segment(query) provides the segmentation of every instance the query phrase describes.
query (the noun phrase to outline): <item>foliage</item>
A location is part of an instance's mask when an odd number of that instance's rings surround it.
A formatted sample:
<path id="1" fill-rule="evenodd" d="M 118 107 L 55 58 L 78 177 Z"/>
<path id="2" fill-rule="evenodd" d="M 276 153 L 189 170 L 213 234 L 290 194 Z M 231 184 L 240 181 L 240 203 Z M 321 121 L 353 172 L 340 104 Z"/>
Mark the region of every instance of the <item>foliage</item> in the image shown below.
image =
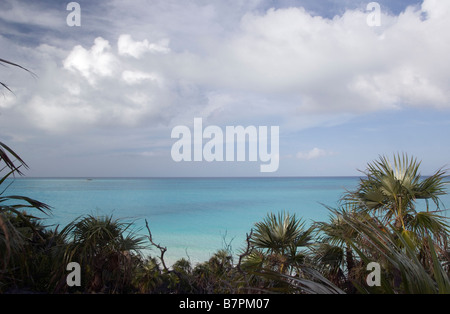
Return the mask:
<path id="1" fill-rule="evenodd" d="M 268 267 L 273 270 L 277 270 L 282 273 L 295 271 L 296 266 L 301 264 L 304 261 L 305 255 L 299 248 L 308 246 L 310 244 L 312 228 L 304 229 L 305 223 L 297 218 L 293 215 L 284 212 L 277 215 L 271 213 L 261 222 L 256 223 L 250 241 L 253 248 L 260 252 L 254 252 L 247 258 L 246 265 L 261 265 L 258 267 Z"/>
<path id="2" fill-rule="evenodd" d="M 133 225 L 130 223 L 126 223 L 112 217 L 97 217 L 89 215 L 86 217 L 74 221 L 66 226 L 61 232 L 62 237 L 68 242 L 65 249 L 64 258 L 64 263 L 77 262 L 85 268 L 85 281 L 87 286 L 85 287 L 88 291 L 99 292 L 106 289 L 114 292 L 121 291 L 124 287 L 128 286 L 132 278 L 130 274 L 135 256 L 143 247 L 144 237 L 140 236 L 136 236 L 133 232 L 129 232 L 129 228 Z"/>
<path id="3" fill-rule="evenodd" d="M 450 277 L 444 270 L 435 249 L 435 245 L 430 236 L 426 240 L 429 249 L 431 266 L 430 268 L 420 260 L 418 253 L 420 249 L 416 244 L 410 241 L 408 237 L 396 230 L 390 232 L 380 227 L 380 221 L 373 219 L 369 221 L 359 220 L 349 216 L 345 216 L 344 219 L 365 241 L 366 245 L 362 247 L 361 243 L 354 240 L 349 240 L 351 244 L 361 259 L 366 263 L 376 260 L 382 263 L 384 269 L 388 270 L 381 278 L 381 286 L 374 289 L 376 292 L 389 293 L 426 294 L 435 294 L 439 293 L 446 294 L 450 294 Z M 366 293 L 372 292 L 363 285 L 358 285 L 360 291 Z"/>
<path id="4" fill-rule="evenodd" d="M 38 218 L 28 214 L 25 210 L 35 210 L 47 214 L 51 211 L 48 205 L 24 196 L 10 195 L 5 195 L 10 184 L 7 180 L 17 174 L 21 175 L 19 168 L 27 166 L 25 162 L 11 149 L 6 145 L 0 142 L 0 162 L 5 163 L 4 167 L 0 169 L 0 173 L 4 173 L 0 180 L 0 292 L 6 287 L 14 287 L 19 284 L 24 285 L 31 283 L 35 284 L 40 281 L 39 273 L 46 269 L 48 272 L 50 263 L 48 259 L 40 264 L 29 262 L 33 260 L 26 258 L 44 254 L 51 244 L 47 241 L 52 237 L 38 221 Z"/>

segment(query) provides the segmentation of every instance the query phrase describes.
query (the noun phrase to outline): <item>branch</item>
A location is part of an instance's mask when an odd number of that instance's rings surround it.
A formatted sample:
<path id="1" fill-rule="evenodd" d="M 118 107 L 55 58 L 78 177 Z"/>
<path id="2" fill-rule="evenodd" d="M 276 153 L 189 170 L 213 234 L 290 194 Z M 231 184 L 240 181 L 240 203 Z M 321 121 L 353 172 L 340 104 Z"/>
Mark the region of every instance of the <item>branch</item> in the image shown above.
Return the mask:
<path id="1" fill-rule="evenodd" d="M 167 267 L 164 260 L 164 254 L 166 253 L 167 249 L 166 247 L 163 247 L 155 243 L 153 240 L 152 234 L 149 227 L 147 219 L 145 219 L 146 227 L 148 231 L 149 235 L 148 237 L 151 244 L 160 250 L 161 254 L 160 259 L 164 268 L 165 271 L 169 273 L 171 272 Z"/>
<path id="2" fill-rule="evenodd" d="M 243 275 L 244 279 L 248 285 L 248 282 L 246 277 L 247 273 L 242 270 L 241 265 L 243 259 L 250 254 L 252 250 L 252 246 L 250 241 L 253 234 L 253 229 L 251 229 L 250 234 L 247 234 L 246 242 L 247 244 L 246 250 L 241 254 L 239 256 L 239 260 L 237 266 L 236 266 L 239 272 Z"/>

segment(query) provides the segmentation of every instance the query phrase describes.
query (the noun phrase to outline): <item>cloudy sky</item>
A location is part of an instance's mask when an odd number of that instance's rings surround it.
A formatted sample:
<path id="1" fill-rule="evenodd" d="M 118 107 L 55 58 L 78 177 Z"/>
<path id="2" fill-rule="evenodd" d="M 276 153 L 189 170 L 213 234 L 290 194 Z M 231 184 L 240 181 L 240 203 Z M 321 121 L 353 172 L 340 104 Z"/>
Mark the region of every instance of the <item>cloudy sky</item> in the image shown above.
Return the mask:
<path id="1" fill-rule="evenodd" d="M 67 25 L 67 1 L 33 1 L 1 0 L 0 5 L 0 57 L 20 64 L 32 71 L 36 76 L 10 66 L 0 67 L 0 81 L 7 84 L 14 93 L 0 90 L 0 140 L 16 150 L 29 165 L 27 176 L 126 177 L 145 176 L 260 176 L 260 162 L 173 162 L 171 155 L 173 140 L 170 133 L 175 126 L 183 125 L 193 128 L 194 118 L 202 118 L 204 126 L 280 126 L 279 168 L 275 176 L 313 176 L 358 175 L 367 163 L 383 155 L 405 152 L 423 160 L 423 175 L 450 164 L 450 31 L 450 1 L 436 0 L 378 1 L 381 8 L 381 26 L 368 25 L 368 1 L 352 0 L 189 0 L 133 0 L 77 1 L 81 9 L 81 27 Z"/>

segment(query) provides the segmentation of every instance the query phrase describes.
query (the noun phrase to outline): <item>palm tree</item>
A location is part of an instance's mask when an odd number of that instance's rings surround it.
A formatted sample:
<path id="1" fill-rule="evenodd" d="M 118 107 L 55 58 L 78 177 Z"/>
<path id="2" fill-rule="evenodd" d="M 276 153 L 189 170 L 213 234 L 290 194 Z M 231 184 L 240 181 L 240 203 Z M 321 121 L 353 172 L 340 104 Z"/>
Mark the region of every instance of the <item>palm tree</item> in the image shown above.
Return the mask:
<path id="1" fill-rule="evenodd" d="M 449 229 L 448 218 L 442 215 L 440 196 L 446 194 L 446 173 L 443 169 L 439 169 L 429 177 L 422 177 L 419 172 L 420 164 L 416 158 L 409 158 L 406 154 L 394 156 L 393 164 L 385 156 L 367 166 L 366 178 L 362 178 L 359 185 L 355 191 L 349 192 L 344 196 L 343 200 L 357 207 L 360 211 L 371 214 L 373 219 L 378 220 L 378 229 L 385 230 L 383 234 L 392 236 L 397 241 L 396 245 L 406 250 L 414 248 L 416 257 L 423 266 L 431 271 L 434 267 L 433 252 L 444 261 L 448 261 L 448 247 Z M 424 200 L 426 205 L 422 210 L 418 210 L 418 200 Z M 434 203 L 436 210 L 430 210 L 430 203 Z M 395 275 L 397 283 L 401 281 L 399 276 Z"/>
<path id="2" fill-rule="evenodd" d="M 273 268 L 278 269 L 280 273 L 284 273 L 292 265 L 291 270 L 297 266 L 302 264 L 306 255 L 297 249 L 304 247 L 310 244 L 312 228 L 305 230 L 305 223 L 301 220 L 296 218 L 295 214 L 291 215 L 284 212 L 277 215 L 271 213 L 261 222 L 256 223 L 250 242 L 252 246 L 263 253 L 265 262 Z M 262 254 L 253 253 L 248 257 L 260 257 Z"/>
<path id="3" fill-rule="evenodd" d="M 162 270 L 156 258 L 148 257 L 144 261 L 140 262 L 135 275 L 133 278 L 133 283 L 137 288 L 140 293 L 148 294 L 149 293 L 158 293 L 164 283 L 164 278 L 162 274 Z"/>
<path id="4" fill-rule="evenodd" d="M 439 215 L 441 202 L 439 196 L 446 194 L 446 172 L 442 169 L 437 170 L 433 175 L 423 178 L 419 172 L 420 162 L 415 158 L 409 158 L 406 154 L 394 156 L 393 165 L 385 156 L 369 164 L 365 173 L 366 177 L 361 179 L 358 188 L 353 192 L 349 192 L 345 195 L 344 200 L 355 204 L 365 211 L 380 215 L 384 224 L 391 224 L 405 235 L 411 236 L 411 232 L 415 235 L 423 235 L 428 232 L 440 240 L 448 237 L 448 226 L 445 222 L 446 218 Z M 416 211 L 416 204 L 421 199 L 427 203 L 426 210 L 420 212 Z M 430 199 L 436 206 L 436 211 L 430 211 L 429 207 Z"/>
<path id="5" fill-rule="evenodd" d="M 8 277 L 10 282 L 16 282 L 15 274 L 10 271 L 18 267 L 13 265 L 20 260 L 19 265 L 22 270 L 28 269 L 29 264 L 31 260 L 25 257 L 25 247 L 34 239 L 44 240 L 41 232 L 41 228 L 37 227 L 36 222 L 37 218 L 24 211 L 36 210 L 45 214 L 50 213 L 50 206 L 25 196 L 11 195 L 5 195 L 8 188 L 12 183 L 8 183 L 7 179 L 13 177 L 17 174 L 22 175 L 20 168 L 23 167 L 27 168 L 26 163 L 10 148 L 6 145 L 0 142 L 0 161 L 5 164 L 2 168 L 0 165 L 0 173 L 5 172 L 0 179 L 0 278 L 0 286 L 2 285 L 3 278 Z M 24 229 L 33 231 L 31 235 L 24 234 Z M 4 282 L 3 284 L 7 286 L 8 284 Z"/>
<path id="6" fill-rule="evenodd" d="M 324 272 L 332 282 L 342 287 L 346 287 L 349 293 L 354 292 L 354 288 L 352 283 L 358 271 L 357 267 L 358 262 L 355 259 L 354 253 L 350 241 L 358 240 L 363 241 L 359 236 L 358 232 L 353 229 L 343 218 L 350 215 L 356 219 L 370 219 L 366 213 L 358 211 L 356 207 L 348 204 L 338 209 L 334 209 L 327 207 L 330 211 L 330 215 L 329 222 L 316 222 L 315 225 L 318 236 L 318 241 L 310 247 L 313 264 Z"/>
<path id="7" fill-rule="evenodd" d="M 347 215 L 342 218 L 353 230 L 359 234 L 359 240 L 349 238 L 348 241 L 359 257 L 366 264 L 376 261 L 381 264 L 382 273 L 380 277 L 380 287 L 368 288 L 365 284 L 357 285 L 359 291 L 363 293 L 369 293 L 374 292 L 379 293 L 434 294 L 439 293 L 446 294 L 450 293 L 450 278 L 439 258 L 437 253 L 434 249 L 433 240 L 430 236 L 426 238 L 430 251 L 431 269 L 421 262 L 417 254 L 418 249 L 417 244 L 410 241 L 401 236 L 401 232 L 397 230 L 389 232 L 384 228 L 380 228 L 381 222 L 376 217 L 369 220 L 357 219 L 351 215 Z M 365 239 L 362 245 L 360 239 Z"/>
<path id="8" fill-rule="evenodd" d="M 89 283 L 87 288 L 92 291 L 98 292 L 105 287 L 107 277 L 111 277 L 110 281 L 114 284 L 131 280 L 129 274 L 132 259 L 135 254 L 139 254 L 139 250 L 143 248 L 143 243 L 146 238 L 142 236 L 138 236 L 128 229 L 132 226 L 132 224 L 123 222 L 118 219 L 113 219 L 112 216 L 104 217 L 97 217 L 90 215 L 80 220 L 76 220 L 66 226 L 61 232 L 62 236 L 70 241 L 65 252 L 65 262 L 78 262 L 84 267 L 86 278 Z M 122 288 L 122 286 L 112 288 Z"/>

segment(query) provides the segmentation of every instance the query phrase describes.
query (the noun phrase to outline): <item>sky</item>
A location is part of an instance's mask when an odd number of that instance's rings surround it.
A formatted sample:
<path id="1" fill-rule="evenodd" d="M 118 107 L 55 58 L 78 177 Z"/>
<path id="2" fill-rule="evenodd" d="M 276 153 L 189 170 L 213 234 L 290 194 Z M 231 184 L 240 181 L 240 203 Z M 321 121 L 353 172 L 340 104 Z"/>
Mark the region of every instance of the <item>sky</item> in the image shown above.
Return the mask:
<path id="1" fill-rule="evenodd" d="M 450 61 L 450 1 L 434 0 L 377 1 L 381 9 L 379 26 L 369 23 L 376 12 L 366 10 L 370 1 L 264 0 L 132 0 L 78 1 L 80 12 L 66 10 L 70 1 L 33 1 L 1 0 L 0 5 L 0 57 L 24 66 L 35 75 L 11 66 L 0 66 L 0 78 L 12 91 L 0 90 L 0 140 L 16 151 L 30 165 L 25 175 L 29 177 L 137 177 L 254 176 L 359 176 L 368 164 L 382 155 L 390 157 L 398 153 L 405 153 L 422 161 L 422 174 L 427 175 L 450 164 Z M 177 140 L 170 135 L 176 126 L 185 126 L 193 131 L 195 118 L 201 118 L 204 126 L 216 126 L 225 131 L 227 126 L 279 126 L 279 166 L 276 172 L 260 173 L 261 161 L 174 162 L 170 151 Z M 80 26 L 69 26 L 75 12 L 80 19 Z"/>

